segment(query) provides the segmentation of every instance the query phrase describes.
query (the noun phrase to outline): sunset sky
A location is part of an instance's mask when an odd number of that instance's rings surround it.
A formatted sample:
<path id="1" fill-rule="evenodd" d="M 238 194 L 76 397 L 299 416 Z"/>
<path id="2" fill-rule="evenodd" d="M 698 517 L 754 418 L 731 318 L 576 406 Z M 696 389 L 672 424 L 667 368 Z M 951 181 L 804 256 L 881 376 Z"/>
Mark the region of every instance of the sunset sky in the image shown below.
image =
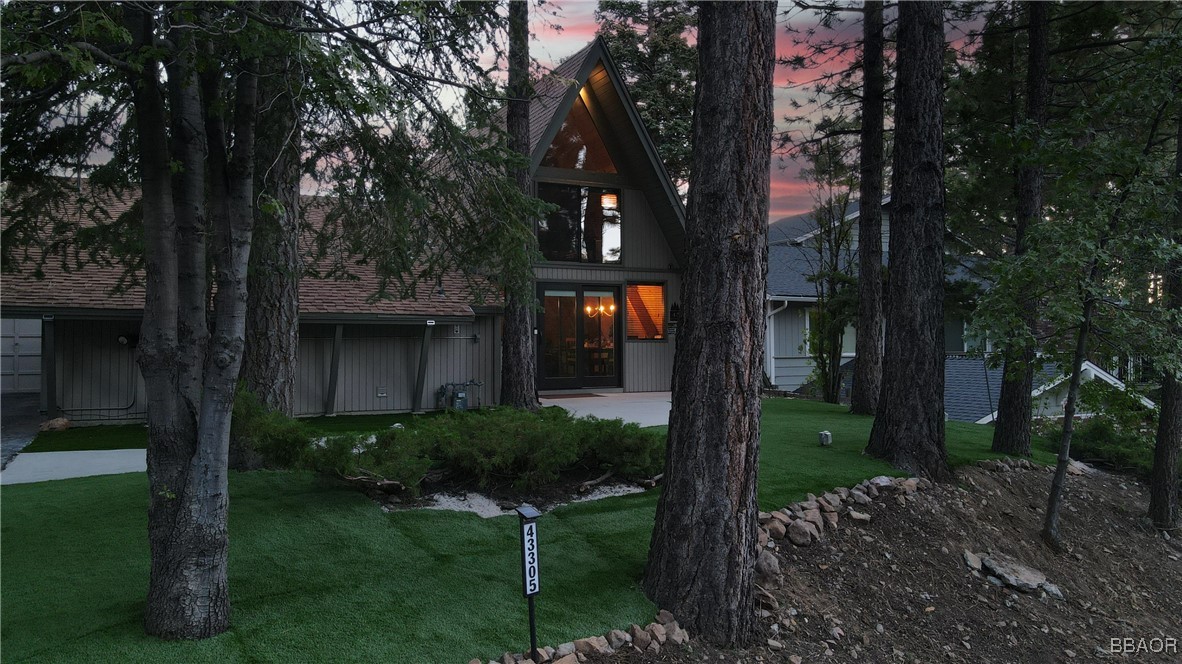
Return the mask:
<path id="1" fill-rule="evenodd" d="M 594 0 L 559 0 L 547 9 L 558 12 L 557 17 L 543 13 L 536 6 L 531 9 L 531 29 L 533 36 L 531 43 L 531 54 L 542 66 L 552 66 L 585 46 L 595 35 L 598 28 L 593 15 L 598 3 Z M 788 159 L 773 156 L 771 183 L 771 221 L 812 209 L 813 203 L 806 184 L 799 179 L 799 165 Z M 777 132 L 789 129 L 784 119 L 789 112 L 790 98 L 794 95 L 803 98 L 803 92 L 787 88 L 791 80 L 805 80 L 814 76 L 814 72 L 790 72 L 786 67 L 778 67 L 775 74 L 775 107 Z M 777 28 L 777 57 L 786 55 L 794 48 L 787 29 L 790 22 L 794 29 L 802 30 L 816 23 L 812 15 L 794 11 L 791 18 L 784 18 L 784 10 L 792 3 L 782 3 Z M 847 31 L 860 30 L 860 24 L 845 27 Z M 550 28 L 549 24 L 561 24 L 561 31 Z"/>

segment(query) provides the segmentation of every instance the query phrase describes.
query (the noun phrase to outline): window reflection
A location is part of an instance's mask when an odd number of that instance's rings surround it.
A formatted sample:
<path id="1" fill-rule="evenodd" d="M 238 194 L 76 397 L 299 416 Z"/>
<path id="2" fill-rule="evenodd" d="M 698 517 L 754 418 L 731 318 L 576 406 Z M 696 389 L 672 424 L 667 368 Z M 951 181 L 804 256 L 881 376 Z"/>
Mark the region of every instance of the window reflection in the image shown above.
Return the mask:
<path id="1" fill-rule="evenodd" d="M 594 263 L 619 263 L 621 256 L 621 223 L 619 190 L 596 187 L 547 183 L 538 183 L 538 198 L 559 207 L 539 223 L 538 232 L 539 246 L 544 257 L 549 260 Z"/>
<path id="2" fill-rule="evenodd" d="M 606 173 L 616 173 L 617 171 L 604 142 L 580 94 L 576 100 L 557 135 L 544 156 L 541 165 L 547 167 L 581 170 Z"/>

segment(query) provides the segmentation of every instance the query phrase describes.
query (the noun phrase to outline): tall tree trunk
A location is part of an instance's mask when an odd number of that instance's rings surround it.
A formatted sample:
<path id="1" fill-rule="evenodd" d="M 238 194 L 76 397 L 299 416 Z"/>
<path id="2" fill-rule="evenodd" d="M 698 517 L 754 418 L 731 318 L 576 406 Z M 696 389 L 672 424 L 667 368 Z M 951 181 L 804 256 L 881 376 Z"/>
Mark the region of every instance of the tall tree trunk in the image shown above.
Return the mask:
<path id="1" fill-rule="evenodd" d="M 943 308 L 944 302 L 943 254 L 944 212 L 942 112 L 943 91 L 941 79 L 944 39 L 941 3 L 902 3 L 899 8 L 898 63 L 892 198 L 891 265 L 883 382 L 867 453 L 885 459 L 899 468 L 937 481 L 951 476 L 945 448 Z"/>
<path id="2" fill-rule="evenodd" d="M 883 291 L 882 280 L 882 207 L 884 163 L 883 135 L 884 131 L 883 4 L 882 0 L 868 0 L 864 3 L 863 26 L 863 74 L 862 121 L 860 137 L 860 162 L 858 251 L 859 299 L 856 329 L 854 371 L 851 396 L 851 412 L 859 414 L 874 414 L 879 397 L 882 375 Z"/>
<path id="3" fill-rule="evenodd" d="M 247 341 L 241 377 L 246 387 L 269 408 L 289 416 L 293 415 L 299 339 L 299 280 L 302 273 L 302 263 L 299 251 L 301 137 L 298 93 L 302 83 L 292 52 L 268 52 L 260 62 L 263 69 L 259 84 L 260 111 L 255 172 L 254 236 L 248 281 Z M 268 2 L 260 5 L 260 11 L 283 23 L 294 24 L 297 10 L 293 2 Z M 251 466 L 248 453 L 232 442 L 231 457 L 233 467 Z"/>
<path id="4" fill-rule="evenodd" d="M 1023 313 L 1023 338 L 1017 347 L 1006 346 L 1002 383 L 992 444 L 992 451 L 1012 455 L 1029 456 L 1031 452 L 1032 393 L 1037 351 L 1033 345 L 1033 333 L 1036 320 L 1037 302 L 1024 292 L 1019 294 Z M 1050 4 L 1041 2 L 1026 2 L 1030 22 L 1026 89 L 1026 119 L 1040 132 L 1045 124 L 1049 90 L 1048 78 L 1049 62 L 1048 42 Z M 1019 259 L 1027 251 L 1029 227 L 1038 221 L 1042 211 L 1042 166 L 1028 163 L 1019 168 L 1017 180 L 1018 196 L 1015 235 L 1014 256 Z"/>
<path id="5" fill-rule="evenodd" d="M 535 410 L 539 408 L 536 383 L 536 359 L 533 330 L 533 298 L 530 283 L 507 284 L 502 346 L 501 404 L 517 408 Z M 524 164 L 529 163 L 529 101 L 531 94 L 528 71 L 529 61 L 528 3 L 524 0 L 512 0 L 509 5 L 510 46 L 509 61 L 509 104 L 507 112 L 507 127 L 511 149 L 523 156 Z M 519 188 L 523 193 L 530 193 L 530 173 L 526 164 L 514 170 L 514 177 Z"/>
<path id="6" fill-rule="evenodd" d="M 1178 495 L 1179 475 L 1178 470 L 1179 456 L 1182 450 L 1182 378 L 1173 368 L 1167 367 L 1163 370 L 1161 405 L 1150 486 L 1149 516 L 1156 527 L 1164 529 L 1177 528 L 1182 517 L 1179 511 Z M 1182 261 L 1174 260 L 1167 267 L 1165 278 L 1165 306 L 1176 311 L 1182 308 Z M 1177 134 L 1175 180 L 1182 183 L 1182 112 L 1177 119 Z M 1182 189 L 1176 195 L 1174 234 L 1175 241 L 1182 242 Z M 1182 328 L 1175 326 L 1173 335 L 1182 339 Z"/>
<path id="7" fill-rule="evenodd" d="M 699 70 L 693 126 L 693 166 L 687 211 L 688 261 L 684 275 L 682 321 L 675 358 L 664 489 L 659 502 L 643 586 L 648 596 L 709 642 L 727 646 L 747 644 L 754 636 L 753 574 L 756 552 L 756 499 L 766 272 L 766 238 L 769 201 L 775 18 L 775 3 L 705 3 L 699 8 Z"/>
<path id="8" fill-rule="evenodd" d="M 190 38 L 182 37 L 170 68 L 169 91 L 174 133 L 171 151 L 179 166 L 174 197 L 165 106 L 159 88 L 157 63 L 148 62 L 134 83 L 143 197 L 147 289 L 138 358 L 148 391 L 148 447 L 150 575 L 144 622 L 147 633 L 166 638 L 201 638 L 217 634 L 228 628 L 229 608 L 225 576 L 225 521 L 222 517 L 219 536 L 217 522 L 199 505 L 198 481 L 215 472 L 199 465 L 200 411 L 206 407 L 202 378 L 207 333 L 205 320 L 206 288 L 203 231 L 204 170 L 201 166 L 204 128 L 200 121 L 201 94 L 193 78 L 195 55 Z M 140 8 L 128 7 L 127 24 L 137 48 L 148 48 L 154 41 L 154 16 Z"/>

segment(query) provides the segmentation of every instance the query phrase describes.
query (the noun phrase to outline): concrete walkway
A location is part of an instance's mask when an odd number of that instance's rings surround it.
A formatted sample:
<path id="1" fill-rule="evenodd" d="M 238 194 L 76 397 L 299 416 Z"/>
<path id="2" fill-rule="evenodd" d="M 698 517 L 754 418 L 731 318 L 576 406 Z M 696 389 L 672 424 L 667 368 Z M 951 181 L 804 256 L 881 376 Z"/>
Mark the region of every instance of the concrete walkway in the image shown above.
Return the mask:
<path id="1" fill-rule="evenodd" d="M 146 472 L 146 450 L 140 449 L 114 450 L 27 453 L 18 455 L 0 474 L 0 486 L 80 477 L 138 472 Z"/>
<path id="2" fill-rule="evenodd" d="M 541 398 L 543 406 L 559 406 L 577 416 L 593 416 L 603 419 L 622 419 L 627 422 L 632 422 L 645 426 L 668 425 L 671 404 L 671 392 L 651 392 L 647 393 L 621 393 L 550 397 Z"/>

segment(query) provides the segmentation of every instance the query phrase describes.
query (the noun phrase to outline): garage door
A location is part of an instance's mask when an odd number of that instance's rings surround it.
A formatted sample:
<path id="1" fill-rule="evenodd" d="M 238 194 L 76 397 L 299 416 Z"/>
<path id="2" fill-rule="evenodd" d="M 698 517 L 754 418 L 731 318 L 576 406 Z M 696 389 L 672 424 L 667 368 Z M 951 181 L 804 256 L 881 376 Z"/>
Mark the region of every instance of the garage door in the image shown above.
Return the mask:
<path id="1" fill-rule="evenodd" d="M 0 319 L 0 391 L 7 393 L 39 392 L 41 381 L 41 321 L 37 319 Z"/>

